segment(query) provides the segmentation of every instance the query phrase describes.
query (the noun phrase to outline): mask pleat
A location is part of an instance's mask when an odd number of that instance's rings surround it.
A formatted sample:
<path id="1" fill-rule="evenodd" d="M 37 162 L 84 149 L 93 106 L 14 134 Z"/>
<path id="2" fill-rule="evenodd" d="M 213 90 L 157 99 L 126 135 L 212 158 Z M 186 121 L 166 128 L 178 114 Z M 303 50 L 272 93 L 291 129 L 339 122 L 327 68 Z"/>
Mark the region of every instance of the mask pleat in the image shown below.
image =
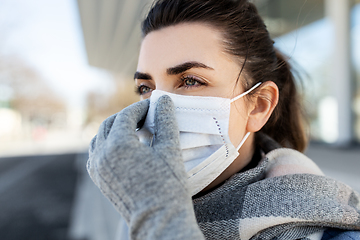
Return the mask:
<path id="1" fill-rule="evenodd" d="M 220 148 L 223 145 L 214 145 L 210 146 L 206 146 L 202 147 L 194 148 L 190 150 L 189 149 L 185 149 L 182 151 L 182 155 L 185 163 L 186 162 L 192 160 L 192 159 L 205 157 L 205 158 L 209 156 Z"/>
<path id="2" fill-rule="evenodd" d="M 218 150 L 223 145 L 213 145 L 211 146 L 201 147 L 190 149 L 186 149 L 182 150 L 182 155 L 186 168 L 187 168 L 191 169 L 193 165 L 195 166 L 202 162 L 203 160 L 207 158 L 212 154 Z"/>
<path id="3" fill-rule="evenodd" d="M 205 146 L 217 145 L 221 145 L 224 144 L 224 140 L 220 135 L 206 134 L 198 134 L 191 132 L 180 132 L 180 145 L 181 149 L 188 149 L 200 147 Z"/>
<path id="4" fill-rule="evenodd" d="M 191 113 L 184 112 L 180 112 L 176 112 L 176 116 L 178 127 L 181 132 L 189 132 L 205 134 L 224 135 L 228 135 L 228 127 L 229 111 L 215 114 L 211 115 L 197 112 Z"/>

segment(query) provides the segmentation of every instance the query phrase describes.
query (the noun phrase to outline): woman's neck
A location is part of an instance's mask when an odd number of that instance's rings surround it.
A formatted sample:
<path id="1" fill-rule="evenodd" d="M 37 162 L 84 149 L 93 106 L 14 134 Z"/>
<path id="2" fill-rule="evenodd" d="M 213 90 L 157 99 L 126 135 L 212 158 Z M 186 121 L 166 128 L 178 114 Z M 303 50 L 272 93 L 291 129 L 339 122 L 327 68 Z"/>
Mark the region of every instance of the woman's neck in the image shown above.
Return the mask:
<path id="1" fill-rule="evenodd" d="M 201 193 L 206 192 L 208 192 L 214 188 L 218 187 L 221 184 L 229 178 L 236 173 L 240 171 L 250 163 L 254 154 L 255 149 L 254 138 L 254 134 L 251 134 L 248 138 L 247 140 L 239 150 L 239 155 L 226 170 L 222 172 L 217 178 L 201 191 Z"/>

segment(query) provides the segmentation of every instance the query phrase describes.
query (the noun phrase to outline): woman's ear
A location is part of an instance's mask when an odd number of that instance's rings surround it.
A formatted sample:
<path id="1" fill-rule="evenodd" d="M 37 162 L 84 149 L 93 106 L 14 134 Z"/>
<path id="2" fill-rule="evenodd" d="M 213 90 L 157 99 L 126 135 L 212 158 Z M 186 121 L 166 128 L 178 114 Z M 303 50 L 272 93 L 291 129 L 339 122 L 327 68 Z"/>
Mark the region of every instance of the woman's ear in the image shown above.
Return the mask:
<path id="1" fill-rule="evenodd" d="M 247 125 L 247 132 L 256 132 L 260 130 L 266 123 L 270 117 L 277 104 L 278 104 L 279 92 L 277 85 L 271 81 L 267 81 L 262 84 L 257 91 L 252 97 L 252 107 L 249 114 Z"/>

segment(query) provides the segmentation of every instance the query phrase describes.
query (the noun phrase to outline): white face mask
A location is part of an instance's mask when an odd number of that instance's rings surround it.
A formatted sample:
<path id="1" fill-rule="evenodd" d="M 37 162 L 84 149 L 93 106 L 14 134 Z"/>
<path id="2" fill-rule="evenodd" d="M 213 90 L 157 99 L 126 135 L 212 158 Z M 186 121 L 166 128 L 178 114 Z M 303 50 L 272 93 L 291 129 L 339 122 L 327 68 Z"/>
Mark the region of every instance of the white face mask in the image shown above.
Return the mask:
<path id="1" fill-rule="evenodd" d="M 150 99 L 150 105 L 146 119 L 143 128 L 138 131 L 138 135 L 141 141 L 151 146 L 154 132 L 154 116 L 157 100 L 163 95 L 168 95 L 173 101 L 175 108 L 175 115 L 180 133 L 180 146 L 185 167 L 188 174 L 188 180 L 192 195 L 194 195 L 201 191 L 220 175 L 239 155 L 238 151 L 250 134 L 250 131 L 245 135 L 238 146 L 234 147 L 230 140 L 228 133 L 229 127 L 230 107 L 231 103 L 239 99 L 258 87 L 262 83 L 257 83 L 253 88 L 232 99 L 213 97 L 190 96 L 174 94 L 159 90 L 153 90 Z"/>

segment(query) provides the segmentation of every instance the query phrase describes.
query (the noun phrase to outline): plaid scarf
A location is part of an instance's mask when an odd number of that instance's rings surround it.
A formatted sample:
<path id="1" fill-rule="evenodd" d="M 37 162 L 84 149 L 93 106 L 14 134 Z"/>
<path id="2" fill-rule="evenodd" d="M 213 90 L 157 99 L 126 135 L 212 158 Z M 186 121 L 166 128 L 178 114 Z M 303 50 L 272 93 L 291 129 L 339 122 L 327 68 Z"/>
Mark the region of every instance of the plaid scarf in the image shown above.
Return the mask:
<path id="1" fill-rule="evenodd" d="M 265 138 L 262 145 L 265 152 L 272 148 L 263 158 L 256 167 L 234 175 L 221 186 L 207 194 L 193 200 L 196 217 L 202 231 L 207 239 L 240 239 L 244 240 L 251 239 L 282 239 L 286 240 L 293 239 L 321 239 L 326 228 L 337 228 L 347 230 L 360 230 L 360 195 L 348 186 L 331 178 L 325 177 L 319 168 L 309 159 L 304 155 L 292 149 L 280 148 L 272 140 Z"/>

